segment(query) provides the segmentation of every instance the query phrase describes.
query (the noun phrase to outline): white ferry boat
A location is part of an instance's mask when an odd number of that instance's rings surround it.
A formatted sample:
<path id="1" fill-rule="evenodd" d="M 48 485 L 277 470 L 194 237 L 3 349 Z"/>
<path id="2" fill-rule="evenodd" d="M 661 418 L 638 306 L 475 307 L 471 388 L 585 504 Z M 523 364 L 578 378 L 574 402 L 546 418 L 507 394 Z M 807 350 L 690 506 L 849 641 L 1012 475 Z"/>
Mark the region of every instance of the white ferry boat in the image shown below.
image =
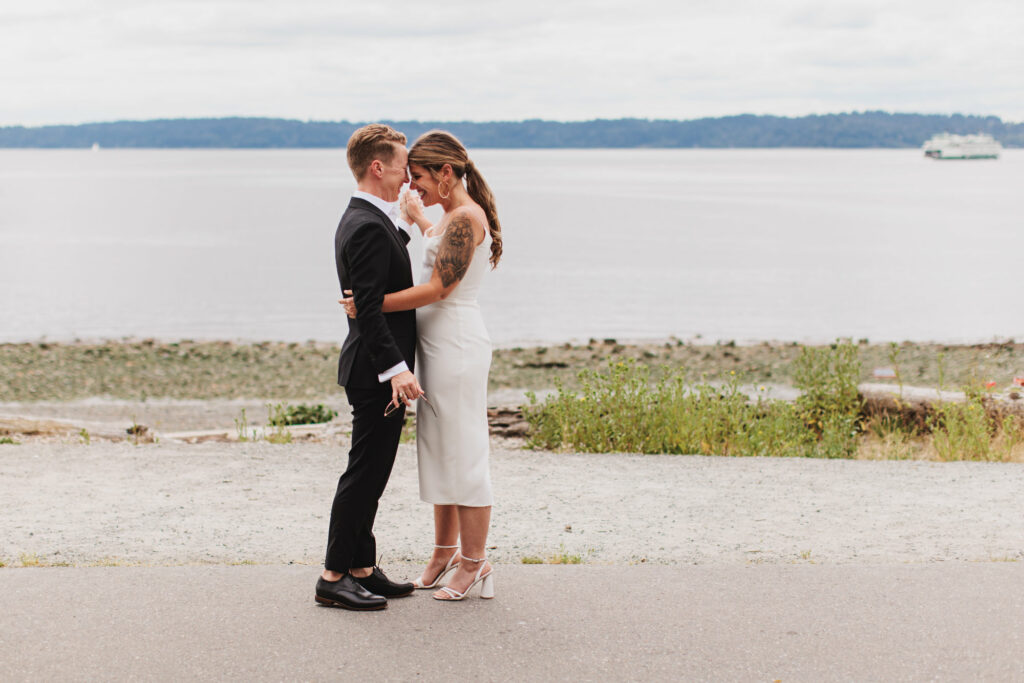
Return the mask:
<path id="1" fill-rule="evenodd" d="M 946 133 L 941 133 L 934 136 L 922 145 L 925 156 L 936 159 L 997 159 L 1002 149 L 1001 144 L 988 134 L 961 135 Z"/>

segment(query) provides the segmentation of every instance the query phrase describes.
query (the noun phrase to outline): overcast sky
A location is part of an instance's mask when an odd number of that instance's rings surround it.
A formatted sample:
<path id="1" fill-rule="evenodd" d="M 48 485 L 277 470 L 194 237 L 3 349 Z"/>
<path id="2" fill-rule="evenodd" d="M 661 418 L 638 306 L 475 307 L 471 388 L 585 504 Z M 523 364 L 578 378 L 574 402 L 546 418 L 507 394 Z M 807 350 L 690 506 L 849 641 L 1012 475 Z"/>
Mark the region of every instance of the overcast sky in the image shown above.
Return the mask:
<path id="1" fill-rule="evenodd" d="M 1024 121 L 1024 3 L 1019 0 L 858 0 L 850 2 L 787 0 L 517 0 L 499 4 L 475 0 L 393 1 L 305 0 L 5 0 L 0 7 L 0 125 L 32 125 L 165 117 L 266 116 L 313 120 L 515 120 L 527 118 L 570 120 L 628 117 L 684 119 L 745 113 L 791 115 L 867 110 L 911 112 L 995 114 L 1011 121 Z"/>

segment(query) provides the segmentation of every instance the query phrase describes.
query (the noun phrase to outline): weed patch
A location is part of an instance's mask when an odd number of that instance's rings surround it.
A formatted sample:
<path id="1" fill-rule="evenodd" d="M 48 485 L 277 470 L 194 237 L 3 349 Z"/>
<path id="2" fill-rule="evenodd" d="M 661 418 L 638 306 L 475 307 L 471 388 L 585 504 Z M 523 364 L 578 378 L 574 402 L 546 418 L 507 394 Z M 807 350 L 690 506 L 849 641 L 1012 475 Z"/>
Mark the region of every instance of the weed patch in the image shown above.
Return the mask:
<path id="1" fill-rule="evenodd" d="M 589 452 L 623 452 L 749 456 L 783 455 L 813 457 L 849 457 L 855 448 L 858 428 L 860 399 L 856 392 L 856 363 L 850 360 L 849 344 L 843 344 L 821 353 L 811 350 L 803 366 L 801 383 L 812 391 L 804 401 L 794 404 L 760 398 L 753 402 L 739 388 L 739 377 L 733 373 L 725 384 L 716 386 L 706 383 L 688 386 L 682 375 L 667 368 L 660 379 L 652 383 L 648 367 L 627 361 L 609 364 L 607 372 L 587 371 L 581 374 L 579 392 L 561 387 L 541 404 L 533 395 L 523 412 L 532 429 L 528 444 L 533 448 L 582 450 Z"/>
<path id="2" fill-rule="evenodd" d="M 553 564 L 581 564 L 583 560 L 581 555 L 567 553 L 563 550 L 553 555 L 549 558 L 548 563 Z"/>
<path id="3" fill-rule="evenodd" d="M 520 560 L 522 564 L 582 564 L 583 560 L 581 555 L 568 553 L 563 545 L 557 553 L 554 553 L 545 559 L 538 556 L 523 556 Z"/>
<path id="4" fill-rule="evenodd" d="M 339 413 L 321 404 L 311 405 L 302 404 L 294 405 L 279 404 L 272 405 L 268 404 L 268 425 L 278 427 L 308 424 L 319 424 L 329 422 Z"/>
<path id="5" fill-rule="evenodd" d="M 966 403 L 938 403 L 930 414 L 911 419 L 901 414 L 876 414 L 868 418 L 857 385 L 861 372 L 858 347 L 848 341 L 840 341 L 827 347 L 803 347 L 793 361 L 792 375 L 801 395 L 792 403 L 759 397 L 753 400 L 740 390 L 739 376 L 732 372 L 723 384 L 686 384 L 683 369 L 663 368 L 655 380 L 649 367 L 634 361 L 612 361 L 604 371 L 582 371 L 575 390 L 562 385 L 541 403 L 532 394 L 522 412 L 530 427 L 528 447 L 551 450 L 742 456 L 789 456 L 835 458 L 973 460 L 1024 461 L 1024 420 L 1014 415 L 999 415 L 988 408 L 985 391 L 968 388 Z M 892 347 L 889 361 L 899 369 L 899 347 Z"/>
<path id="6" fill-rule="evenodd" d="M 416 443 L 416 420 L 415 416 L 408 417 L 408 415 L 404 423 L 400 437 L 400 443 L 403 444 Z"/>
<path id="7" fill-rule="evenodd" d="M 293 439 L 291 432 L 285 429 L 281 426 L 277 426 L 273 431 L 266 435 L 266 439 L 269 443 L 278 444 L 291 444 Z"/>
<path id="8" fill-rule="evenodd" d="M 817 436 L 818 446 L 816 455 L 824 457 L 851 457 L 856 451 L 863 402 L 857 387 L 861 369 L 856 346 L 848 342 L 839 342 L 827 348 L 804 347 L 794 363 L 794 384 L 802 392 L 796 401 L 795 407 L 804 423 Z"/>
<path id="9" fill-rule="evenodd" d="M 257 441 L 257 434 L 255 429 L 252 429 L 250 435 L 250 425 L 246 413 L 246 409 L 242 407 L 239 417 L 234 419 L 237 437 L 239 442 L 253 441 Z"/>
<path id="10" fill-rule="evenodd" d="M 1024 422 L 1016 415 L 992 415 L 986 408 L 983 395 L 972 395 L 963 403 L 939 403 L 930 421 L 932 436 L 932 446 L 939 460 L 946 461 L 969 460 L 994 461 L 1011 461 L 1024 454 Z"/>

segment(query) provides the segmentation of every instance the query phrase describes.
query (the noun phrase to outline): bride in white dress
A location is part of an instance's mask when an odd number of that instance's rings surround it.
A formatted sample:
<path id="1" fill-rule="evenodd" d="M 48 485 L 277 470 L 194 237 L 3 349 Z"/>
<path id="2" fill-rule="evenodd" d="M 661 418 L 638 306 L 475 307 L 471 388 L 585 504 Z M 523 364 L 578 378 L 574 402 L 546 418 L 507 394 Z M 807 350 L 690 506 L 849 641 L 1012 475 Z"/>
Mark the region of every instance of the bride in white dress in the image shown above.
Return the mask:
<path id="1" fill-rule="evenodd" d="M 461 143 L 449 133 L 435 130 L 420 137 L 409 150 L 410 189 L 401 198 L 402 219 L 417 225 L 424 235 L 424 262 L 420 285 L 384 296 L 382 309 L 385 313 L 416 308 L 418 344 L 416 374 L 426 399 L 417 408 L 417 451 L 421 499 L 434 505 L 435 545 L 432 557 L 422 575 L 413 582 L 417 588 L 434 589 L 453 571 L 447 584 L 432 595 L 438 600 L 461 600 L 476 583 L 481 583 L 481 598 L 493 597 L 493 569 L 484 556 L 492 503 L 488 461 L 489 439 L 486 406 L 491 345 L 476 298 L 485 273 L 498 264 L 502 251 L 501 229 L 492 193 Z M 436 226 L 429 223 L 421 208 L 439 203 L 445 212 Z M 350 298 L 344 300 L 350 316 L 355 312 Z"/>

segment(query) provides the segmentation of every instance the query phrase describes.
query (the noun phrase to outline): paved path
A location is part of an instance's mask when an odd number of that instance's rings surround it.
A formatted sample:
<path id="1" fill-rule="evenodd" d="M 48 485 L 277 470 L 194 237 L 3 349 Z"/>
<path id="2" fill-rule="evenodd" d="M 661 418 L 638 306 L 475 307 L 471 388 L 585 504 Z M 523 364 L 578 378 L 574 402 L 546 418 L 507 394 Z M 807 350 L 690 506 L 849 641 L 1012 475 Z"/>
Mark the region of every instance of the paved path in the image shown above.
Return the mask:
<path id="1" fill-rule="evenodd" d="M 311 597 L 316 568 L 296 566 L 215 566 L 0 569 L 0 680 L 386 680 L 405 681 L 580 680 L 903 681 L 1024 680 L 1024 566 L 1019 563 L 947 563 L 901 565 L 497 566 L 497 599 L 443 605 L 422 594 L 396 601 L 379 613 L 355 613 L 315 606 Z"/>

